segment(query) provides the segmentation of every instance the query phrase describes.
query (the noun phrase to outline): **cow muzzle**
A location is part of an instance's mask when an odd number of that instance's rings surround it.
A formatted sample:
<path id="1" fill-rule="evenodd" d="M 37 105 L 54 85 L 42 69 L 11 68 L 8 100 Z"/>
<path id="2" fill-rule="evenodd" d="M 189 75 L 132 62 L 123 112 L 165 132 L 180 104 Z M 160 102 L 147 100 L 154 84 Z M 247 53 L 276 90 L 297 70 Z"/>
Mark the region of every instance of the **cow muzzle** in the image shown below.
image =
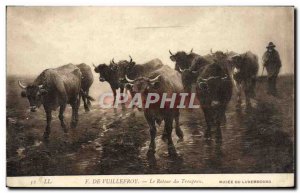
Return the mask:
<path id="1" fill-rule="evenodd" d="M 125 78 L 121 78 L 120 77 L 119 82 L 123 84 L 128 82 L 126 80 Z"/>
<path id="2" fill-rule="evenodd" d="M 98 79 L 102 82 L 106 81 L 105 80 L 105 79 L 101 77 Z"/>
<path id="3" fill-rule="evenodd" d="M 32 112 L 36 112 L 37 106 L 30 106 L 30 111 Z"/>
<path id="4" fill-rule="evenodd" d="M 209 90 L 207 82 L 199 82 L 198 85 L 200 90 L 203 91 L 208 91 Z"/>

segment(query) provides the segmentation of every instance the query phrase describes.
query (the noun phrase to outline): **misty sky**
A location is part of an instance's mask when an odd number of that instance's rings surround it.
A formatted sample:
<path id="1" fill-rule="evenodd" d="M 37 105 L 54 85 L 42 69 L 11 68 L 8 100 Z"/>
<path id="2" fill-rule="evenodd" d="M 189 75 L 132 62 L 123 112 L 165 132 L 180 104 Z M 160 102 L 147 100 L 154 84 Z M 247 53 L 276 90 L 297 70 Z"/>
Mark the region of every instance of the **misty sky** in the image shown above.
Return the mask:
<path id="1" fill-rule="evenodd" d="M 281 56 L 283 66 L 281 73 L 294 73 L 294 10 L 290 7 L 265 7 L 261 8 L 255 7 L 183 7 L 147 7 L 55 7 L 8 7 L 7 12 L 7 68 L 8 74 L 27 75 L 38 75 L 43 69 L 55 67 L 69 63 L 79 64 L 83 62 L 90 65 L 92 64 L 107 63 L 114 57 L 116 61 L 128 58 L 129 53 L 138 64 L 156 58 L 162 59 L 163 63 L 173 67 L 174 63 L 169 58 L 169 48 L 174 53 L 179 50 L 189 51 L 192 47 L 196 53 L 203 55 L 209 53 L 209 50 L 235 51 L 241 53 L 249 50 L 258 55 L 261 66 L 261 58 L 269 41 L 274 41 Z"/>

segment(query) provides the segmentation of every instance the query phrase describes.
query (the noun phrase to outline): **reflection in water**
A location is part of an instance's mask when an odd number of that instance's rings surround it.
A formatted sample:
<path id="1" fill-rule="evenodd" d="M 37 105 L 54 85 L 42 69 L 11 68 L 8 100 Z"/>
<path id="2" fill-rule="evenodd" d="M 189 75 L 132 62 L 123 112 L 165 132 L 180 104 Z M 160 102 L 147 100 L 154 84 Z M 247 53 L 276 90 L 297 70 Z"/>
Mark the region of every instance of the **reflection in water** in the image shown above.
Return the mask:
<path id="1" fill-rule="evenodd" d="M 213 140 L 206 140 L 205 139 L 206 143 L 204 146 L 205 152 L 207 156 L 206 157 L 205 161 L 206 167 L 210 168 L 214 168 L 216 170 L 220 170 L 221 172 L 222 166 L 222 143 L 211 141 Z"/>
<path id="2" fill-rule="evenodd" d="M 149 166 L 148 170 L 149 172 L 152 171 L 156 171 L 157 169 L 157 162 L 156 158 L 154 154 L 148 154 L 147 156 L 148 166 Z"/>

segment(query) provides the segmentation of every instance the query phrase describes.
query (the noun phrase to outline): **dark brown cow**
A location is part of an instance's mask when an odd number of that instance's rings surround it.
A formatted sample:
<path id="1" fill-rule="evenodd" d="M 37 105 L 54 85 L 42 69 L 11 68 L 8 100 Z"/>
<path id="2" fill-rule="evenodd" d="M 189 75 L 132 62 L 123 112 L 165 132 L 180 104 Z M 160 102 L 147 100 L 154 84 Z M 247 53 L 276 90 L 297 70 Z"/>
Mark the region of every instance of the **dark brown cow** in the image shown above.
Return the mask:
<path id="1" fill-rule="evenodd" d="M 204 113 L 206 122 L 207 124 L 207 128 L 205 134 L 206 138 L 211 136 L 211 127 L 215 124 L 217 129 L 216 136 L 218 141 L 221 141 L 222 137 L 222 134 L 220 126 L 222 119 L 224 121 L 226 108 L 232 96 L 232 81 L 229 72 L 225 70 L 218 64 L 210 64 L 206 66 L 200 73 L 197 80 L 197 85 L 196 89 L 198 98 L 200 102 L 201 107 Z"/>
<path id="2" fill-rule="evenodd" d="M 116 99 L 117 91 L 120 87 L 121 91 L 121 93 L 123 93 L 124 87 L 119 85 L 118 70 L 118 65 L 114 64 L 114 62 L 111 62 L 110 65 L 102 64 L 100 64 L 97 66 L 94 65 L 94 71 L 97 73 L 99 73 L 99 81 L 102 82 L 106 81 L 109 83 L 113 93 L 114 97 L 113 106 L 115 103 Z"/>
<path id="3" fill-rule="evenodd" d="M 130 79 L 135 79 L 139 77 L 146 76 L 150 73 L 162 67 L 163 65 L 162 61 L 158 59 L 157 58 L 149 61 L 143 64 L 137 64 L 133 61 L 131 57 L 129 61 L 125 60 L 123 60 L 119 61 L 116 65 L 118 65 L 118 70 L 119 84 L 124 86 L 127 82 L 125 77 L 127 76 Z"/>
<path id="4" fill-rule="evenodd" d="M 193 49 L 191 49 L 190 53 L 187 53 L 183 51 L 179 51 L 175 54 L 173 54 L 169 49 L 170 56 L 171 54 L 170 58 L 174 63 L 175 61 L 175 70 L 178 71 L 190 68 L 191 65 L 194 59 L 199 56 L 198 54 L 194 53 L 193 54 Z"/>
<path id="5" fill-rule="evenodd" d="M 86 112 L 90 111 L 91 102 L 89 101 L 93 100 L 91 101 L 95 100 L 85 96 L 89 96 L 89 90 L 94 80 L 91 68 L 90 66 L 83 63 L 80 64 L 76 65 L 80 70 L 82 74 L 82 80 L 81 84 L 82 92 L 85 94 L 82 94 L 82 98 L 84 105 L 85 110 Z"/>

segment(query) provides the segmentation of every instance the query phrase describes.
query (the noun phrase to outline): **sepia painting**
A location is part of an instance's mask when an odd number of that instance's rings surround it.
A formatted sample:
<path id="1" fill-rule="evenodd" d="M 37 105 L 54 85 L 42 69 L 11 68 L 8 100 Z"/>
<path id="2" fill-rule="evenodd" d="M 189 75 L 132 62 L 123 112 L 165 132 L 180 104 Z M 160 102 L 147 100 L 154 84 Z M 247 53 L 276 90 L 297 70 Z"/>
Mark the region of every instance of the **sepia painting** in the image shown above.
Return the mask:
<path id="1" fill-rule="evenodd" d="M 295 104 L 294 7 L 101 7 L 50 7 L 8 6 L 6 10 L 6 123 L 6 156 L 7 186 L 12 187 L 293 187 L 295 167 Z"/>

